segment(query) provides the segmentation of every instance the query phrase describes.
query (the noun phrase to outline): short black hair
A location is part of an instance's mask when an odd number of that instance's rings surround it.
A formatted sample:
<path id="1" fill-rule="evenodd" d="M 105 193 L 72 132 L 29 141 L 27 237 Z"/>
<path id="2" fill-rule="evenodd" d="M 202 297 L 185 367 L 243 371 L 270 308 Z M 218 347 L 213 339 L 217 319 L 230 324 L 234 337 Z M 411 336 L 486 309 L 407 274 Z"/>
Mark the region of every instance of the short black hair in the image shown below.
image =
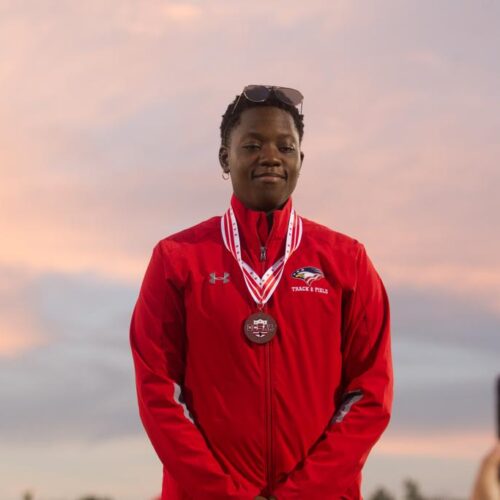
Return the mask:
<path id="1" fill-rule="evenodd" d="M 220 127 L 221 144 L 227 146 L 231 131 L 234 127 L 240 123 L 240 117 L 242 112 L 247 109 L 255 107 L 272 106 L 282 109 L 290 113 L 293 119 L 299 135 L 299 140 L 302 141 L 304 130 L 304 115 L 300 113 L 294 105 L 285 103 L 276 97 L 273 91 L 265 102 L 254 102 L 246 99 L 244 95 L 241 96 L 237 95 L 231 104 L 227 107 L 226 111 L 222 117 L 222 121 Z M 240 97 L 236 110 L 232 111 L 237 101 Z"/>

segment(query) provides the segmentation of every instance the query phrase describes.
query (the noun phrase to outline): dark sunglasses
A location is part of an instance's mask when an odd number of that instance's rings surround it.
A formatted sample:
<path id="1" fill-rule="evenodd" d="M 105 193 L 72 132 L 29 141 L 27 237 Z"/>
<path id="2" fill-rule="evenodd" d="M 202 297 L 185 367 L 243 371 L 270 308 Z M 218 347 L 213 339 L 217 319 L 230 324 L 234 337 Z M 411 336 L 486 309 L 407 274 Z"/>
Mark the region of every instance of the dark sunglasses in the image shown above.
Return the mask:
<path id="1" fill-rule="evenodd" d="M 259 85 L 246 85 L 244 88 L 233 108 L 232 113 L 234 112 L 242 96 L 243 96 L 248 100 L 254 102 L 265 102 L 274 91 L 275 96 L 282 102 L 286 104 L 296 106 L 299 104 L 301 105 L 300 112 L 302 113 L 303 96 L 300 91 L 290 88 L 277 86 Z"/>

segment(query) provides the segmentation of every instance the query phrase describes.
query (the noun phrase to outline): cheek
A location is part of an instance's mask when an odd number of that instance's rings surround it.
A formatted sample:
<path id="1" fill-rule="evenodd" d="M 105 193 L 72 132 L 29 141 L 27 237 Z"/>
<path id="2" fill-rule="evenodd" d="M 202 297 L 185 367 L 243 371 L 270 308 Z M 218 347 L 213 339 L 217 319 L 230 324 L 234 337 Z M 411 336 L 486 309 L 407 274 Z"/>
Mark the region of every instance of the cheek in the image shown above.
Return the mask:
<path id="1" fill-rule="evenodd" d="M 301 170 L 294 170 L 292 174 L 291 172 L 289 175 L 289 183 L 292 189 L 294 188 L 297 183 L 300 171 Z"/>
<path id="2" fill-rule="evenodd" d="M 231 174 L 232 178 L 237 182 L 245 182 L 248 180 L 251 173 L 251 169 L 246 167 L 241 161 L 240 161 L 230 166 Z"/>
<path id="3" fill-rule="evenodd" d="M 230 176 L 232 184 L 234 190 L 238 190 L 244 186 L 248 183 L 248 180 L 245 171 L 243 171 L 239 168 L 232 168 L 230 171 Z"/>

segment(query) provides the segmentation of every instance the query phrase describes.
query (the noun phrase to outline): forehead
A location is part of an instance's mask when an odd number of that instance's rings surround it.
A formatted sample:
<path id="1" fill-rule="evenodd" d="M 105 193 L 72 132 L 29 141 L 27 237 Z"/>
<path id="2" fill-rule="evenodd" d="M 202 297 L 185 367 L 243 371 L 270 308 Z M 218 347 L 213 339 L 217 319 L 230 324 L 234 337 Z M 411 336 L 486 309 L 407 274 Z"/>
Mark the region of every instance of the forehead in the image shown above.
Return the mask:
<path id="1" fill-rule="evenodd" d="M 239 123 L 233 130 L 233 139 L 242 139 L 247 136 L 251 135 L 272 136 L 291 136 L 298 141 L 299 137 L 293 118 L 290 113 L 280 108 L 272 106 L 264 106 L 245 109 L 241 114 Z"/>

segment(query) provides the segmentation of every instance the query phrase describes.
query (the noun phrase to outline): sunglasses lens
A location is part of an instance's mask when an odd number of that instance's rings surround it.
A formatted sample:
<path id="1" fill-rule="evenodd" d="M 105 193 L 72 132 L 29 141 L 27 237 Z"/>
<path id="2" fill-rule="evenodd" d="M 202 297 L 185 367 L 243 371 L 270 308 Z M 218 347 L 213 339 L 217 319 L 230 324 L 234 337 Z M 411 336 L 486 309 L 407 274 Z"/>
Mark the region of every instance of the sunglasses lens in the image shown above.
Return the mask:
<path id="1" fill-rule="evenodd" d="M 243 90 L 241 94 L 233 108 L 233 114 L 237 107 L 242 95 L 248 100 L 254 102 L 265 102 L 273 91 L 277 98 L 286 104 L 296 106 L 302 103 L 303 99 L 303 95 L 298 90 L 290 88 L 284 87 L 260 85 L 247 85 Z"/>
<path id="2" fill-rule="evenodd" d="M 250 85 L 245 88 L 243 92 L 246 98 L 251 101 L 256 102 L 263 102 L 269 97 L 270 93 L 270 89 L 264 86 L 260 85 Z"/>
<path id="3" fill-rule="evenodd" d="M 302 94 L 297 90 L 289 88 L 279 87 L 275 91 L 276 95 L 281 101 L 295 106 L 301 103 L 303 99 Z"/>

